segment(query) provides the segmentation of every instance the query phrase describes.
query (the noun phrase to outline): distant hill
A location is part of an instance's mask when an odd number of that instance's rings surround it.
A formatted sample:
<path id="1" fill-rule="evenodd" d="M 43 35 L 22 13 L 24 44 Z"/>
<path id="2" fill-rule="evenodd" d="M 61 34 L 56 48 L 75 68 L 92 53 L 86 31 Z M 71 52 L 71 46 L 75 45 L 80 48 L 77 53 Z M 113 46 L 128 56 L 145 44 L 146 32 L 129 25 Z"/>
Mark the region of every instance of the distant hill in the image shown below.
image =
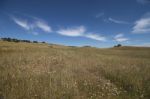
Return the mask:
<path id="1" fill-rule="evenodd" d="M 13 42 L 19 43 L 20 42 L 33 43 L 47 43 L 43 41 L 42 42 L 34 41 L 27 40 L 23 40 L 15 38 L 11 38 L 7 37 L 9 38 L 0 38 L 0 40 L 4 41 Z"/>
<path id="2" fill-rule="evenodd" d="M 119 47 L 113 47 L 112 49 L 127 50 L 144 50 L 145 48 L 145 50 L 149 49 L 150 51 L 150 47 L 143 47 L 131 46 L 123 46 Z"/>

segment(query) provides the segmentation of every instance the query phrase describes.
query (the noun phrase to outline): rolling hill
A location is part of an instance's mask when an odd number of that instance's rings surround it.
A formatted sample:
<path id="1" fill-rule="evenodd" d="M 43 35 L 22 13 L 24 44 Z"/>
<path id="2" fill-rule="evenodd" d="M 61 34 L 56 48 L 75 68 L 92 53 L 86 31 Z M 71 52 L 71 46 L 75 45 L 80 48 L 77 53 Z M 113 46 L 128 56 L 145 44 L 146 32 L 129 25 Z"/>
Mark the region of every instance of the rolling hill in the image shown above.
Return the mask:
<path id="1" fill-rule="evenodd" d="M 71 47 L 59 45 L 42 43 L 16 43 L 12 42 L 0 41 L 0 99 L 149 99 L 150 97 L 150 48 L 142 47 L 130 47 L 108 48 L 103 49 L 91 47 Z"/>

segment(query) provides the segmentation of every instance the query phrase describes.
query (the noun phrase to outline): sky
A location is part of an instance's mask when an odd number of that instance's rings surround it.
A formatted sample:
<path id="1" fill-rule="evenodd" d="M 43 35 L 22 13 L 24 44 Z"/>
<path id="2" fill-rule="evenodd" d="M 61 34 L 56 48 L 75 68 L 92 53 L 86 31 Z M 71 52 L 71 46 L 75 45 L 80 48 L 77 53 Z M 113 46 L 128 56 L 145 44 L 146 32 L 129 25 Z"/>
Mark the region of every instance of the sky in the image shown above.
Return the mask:
<path id="1" fill-rule="evenodd" d="M 121 44 L 127 46 L 150 46 L 150 0 L 0 0 L 0 38 L 5 37 L 9 37 L 14 38 L 31 40 L 44 41 L 50 43 L 66 45 L 71 46 L 84 46 L 86 45 L 103 48 L 107 47 L 111 47 L 117 44 Z"/>

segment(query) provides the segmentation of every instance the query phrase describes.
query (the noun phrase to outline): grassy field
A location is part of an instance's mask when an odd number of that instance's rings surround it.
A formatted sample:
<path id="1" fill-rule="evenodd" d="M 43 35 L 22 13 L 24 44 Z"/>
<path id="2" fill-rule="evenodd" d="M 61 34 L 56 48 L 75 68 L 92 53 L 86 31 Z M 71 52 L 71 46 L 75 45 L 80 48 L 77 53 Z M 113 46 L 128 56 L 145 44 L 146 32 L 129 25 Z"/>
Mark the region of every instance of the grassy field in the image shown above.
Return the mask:
<path id="1" fill-rule="evenodd" d="M 105 49 L 101 49 L 89 47 L 71 47 L 56 45 L 41 44 L 25 43 L 20 43 L 6 42 L 0 41 L 0 99 L 150 99 L 150 48 L 126 47 L 115 48 Z"/>

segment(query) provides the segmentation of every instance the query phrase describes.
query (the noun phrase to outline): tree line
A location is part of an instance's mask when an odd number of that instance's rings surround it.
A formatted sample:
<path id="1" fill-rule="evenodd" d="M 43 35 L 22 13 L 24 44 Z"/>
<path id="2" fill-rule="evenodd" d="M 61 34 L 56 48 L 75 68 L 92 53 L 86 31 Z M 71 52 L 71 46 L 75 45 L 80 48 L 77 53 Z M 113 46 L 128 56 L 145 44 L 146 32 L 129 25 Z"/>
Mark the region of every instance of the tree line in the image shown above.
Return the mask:
<path id="1" fill-rule="evenodd" d="M 2 41 L 14 42 L 18 42 L 16 43 L 20 42 L 33 43 L 47 43 L 43 41 L 43 42 L 34 41 L 26 40 L 22 40 L 14 38 L 8 38 L 10 37 L 6 38 L 0 38 Z"/>
<path id="2" fill-rule="evenodd" d="M 22 40 L 14 38 L 8 38 L 10 37 L 6 38 L 0 38 L 0 40 L 5 41 L 12 42 L 16 42 L 16 43 L 20 42 L 33 43 L 47 43 L 43 41 L 43 42 L 34 41 L 26 40 Z M 118 44 L 113 47 L 121 47 L 123 45 L 120 44 Z M 83 46 L 86 47 L 91 47 L 89 46 Z"/>

